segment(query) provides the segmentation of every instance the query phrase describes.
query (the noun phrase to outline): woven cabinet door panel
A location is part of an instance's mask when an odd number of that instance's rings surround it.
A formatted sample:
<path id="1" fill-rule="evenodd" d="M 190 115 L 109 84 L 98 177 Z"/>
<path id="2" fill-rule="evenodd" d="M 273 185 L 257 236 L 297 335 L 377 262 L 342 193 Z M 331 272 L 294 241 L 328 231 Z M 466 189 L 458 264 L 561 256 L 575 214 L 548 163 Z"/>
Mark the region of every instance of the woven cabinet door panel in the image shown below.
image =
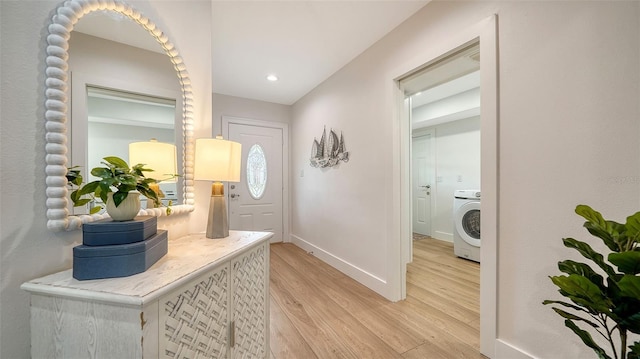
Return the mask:
<path id="1" fill-rule="evenodd" d="M 229 296 L 229 267 L 227 263 L 179 288 L 170 294 L 160 299 L 160 329 L 161 333 L 159 353 L 161 357 L 166 358 L 192 359 L 197 358 L 228 358 Z"/>
<path id="2" fill-rule="evenodd" d="M 266 280 L 267 272 L 266 262 L 267 258 L 266 253 L 268 249 L 267 244 L 258 246 L 258 247 L 232 260 L 232 283 L 233 287 L 232 300 L 232 313 L 235 326 L 235 343 L 231 349 L 233 358 L 267 358 L 267 329 L 268 308 L 266 308 L 267 298 Z"/>

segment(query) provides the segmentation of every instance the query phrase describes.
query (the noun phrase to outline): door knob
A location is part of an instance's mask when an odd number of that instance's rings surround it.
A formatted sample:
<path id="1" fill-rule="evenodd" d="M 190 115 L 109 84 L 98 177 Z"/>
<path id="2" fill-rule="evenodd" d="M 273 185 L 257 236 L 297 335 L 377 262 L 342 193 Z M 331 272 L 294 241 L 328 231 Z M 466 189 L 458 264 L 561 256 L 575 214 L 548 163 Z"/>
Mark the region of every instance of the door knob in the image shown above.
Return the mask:
<path id="1" fill-rule="evenodd" d="M 232 193 L 231 195 L 230 193 L 230 197 L 233 198 L 238 197 L 241 195 Z"/>

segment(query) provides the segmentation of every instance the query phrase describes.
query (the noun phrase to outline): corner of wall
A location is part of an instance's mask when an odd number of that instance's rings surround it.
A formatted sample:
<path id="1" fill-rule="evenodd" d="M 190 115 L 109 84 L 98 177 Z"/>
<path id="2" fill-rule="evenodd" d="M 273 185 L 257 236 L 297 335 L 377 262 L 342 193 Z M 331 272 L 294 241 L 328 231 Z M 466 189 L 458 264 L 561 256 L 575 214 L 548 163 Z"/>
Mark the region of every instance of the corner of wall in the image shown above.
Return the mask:
<path id="1" fill-rule="evenodd" d="M 314 245 L 298 236 L 291 234 L 290 237 L 290 242 L 306 251 L 310 254 L 320 259 L 324 262 L 337 269 L 341 272 L 372 290 L 380 294 L 390 301 L 395 301 L 389 291 L 387 281 L 377 277 L 354 265 Z"/>

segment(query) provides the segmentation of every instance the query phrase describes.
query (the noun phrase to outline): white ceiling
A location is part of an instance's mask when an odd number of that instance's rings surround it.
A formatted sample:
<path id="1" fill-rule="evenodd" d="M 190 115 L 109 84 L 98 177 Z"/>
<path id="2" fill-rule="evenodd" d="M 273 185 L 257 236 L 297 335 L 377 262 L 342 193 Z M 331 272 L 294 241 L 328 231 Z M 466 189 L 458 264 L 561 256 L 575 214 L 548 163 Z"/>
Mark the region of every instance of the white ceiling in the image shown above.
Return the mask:
<path id="1" fill-rule="evenodd" d="M 353 59 L 425 5 L 430 0 L 396 0 L 384 1 L 354 0 L 326 1 L 322 0 L 306 1 L 214 1 L 212 3 L 213 12 L 212 27 L 213 37 L 212 50 L 213 60 L 212 79 L 214 92 L 229 95 L 289 105 L 294 103 Z M 159 46 L 135 23 L 112 15 L 106 18 L 92 12 L 81 19 L 74 30 L 160 52 Z M 274 73 L 280 78 L 277 82 L 266 81 L 266 75 Z"/>
<path id="2" fill-rule="evenodd" d="M 295 102 L 337 71 L 425 5 L 428 1 L 213 1 L 213 91 L 218 93 L 290 105 Z M 272 72 L 280 78 L 278 82 L 268 82 L 265 77 Z"/>

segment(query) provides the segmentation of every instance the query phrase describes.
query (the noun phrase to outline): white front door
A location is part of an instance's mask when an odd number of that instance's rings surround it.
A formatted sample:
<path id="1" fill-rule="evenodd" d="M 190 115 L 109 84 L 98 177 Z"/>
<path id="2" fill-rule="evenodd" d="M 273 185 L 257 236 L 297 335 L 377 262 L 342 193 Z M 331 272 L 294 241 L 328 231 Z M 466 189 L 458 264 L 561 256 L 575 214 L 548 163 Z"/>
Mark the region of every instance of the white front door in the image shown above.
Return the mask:
<path id="1" fill-rule="evenodd" d="M 432 172 L 433 166 L 431 152 L 431 134 L 426 134 L 412 139 L 412 178 L 413 186 L 412 190 L 413 206 L 413 233 L 431 236 L 431 210 Z"/>
<path id="2" fill-rule="evenodd" d="M 275 233 L 270 242 L 279 242 L 283 240 L 283 129 L 234 123 L 229 123 L 228 128 L 229 132 L 228 139 L 242 144 L 242 169 L 240 183 L 229 183 L 227 191 L 227 201 L 229 209 L 229 228 L 235 230 L 260 231 L 266 231 Z"/>

